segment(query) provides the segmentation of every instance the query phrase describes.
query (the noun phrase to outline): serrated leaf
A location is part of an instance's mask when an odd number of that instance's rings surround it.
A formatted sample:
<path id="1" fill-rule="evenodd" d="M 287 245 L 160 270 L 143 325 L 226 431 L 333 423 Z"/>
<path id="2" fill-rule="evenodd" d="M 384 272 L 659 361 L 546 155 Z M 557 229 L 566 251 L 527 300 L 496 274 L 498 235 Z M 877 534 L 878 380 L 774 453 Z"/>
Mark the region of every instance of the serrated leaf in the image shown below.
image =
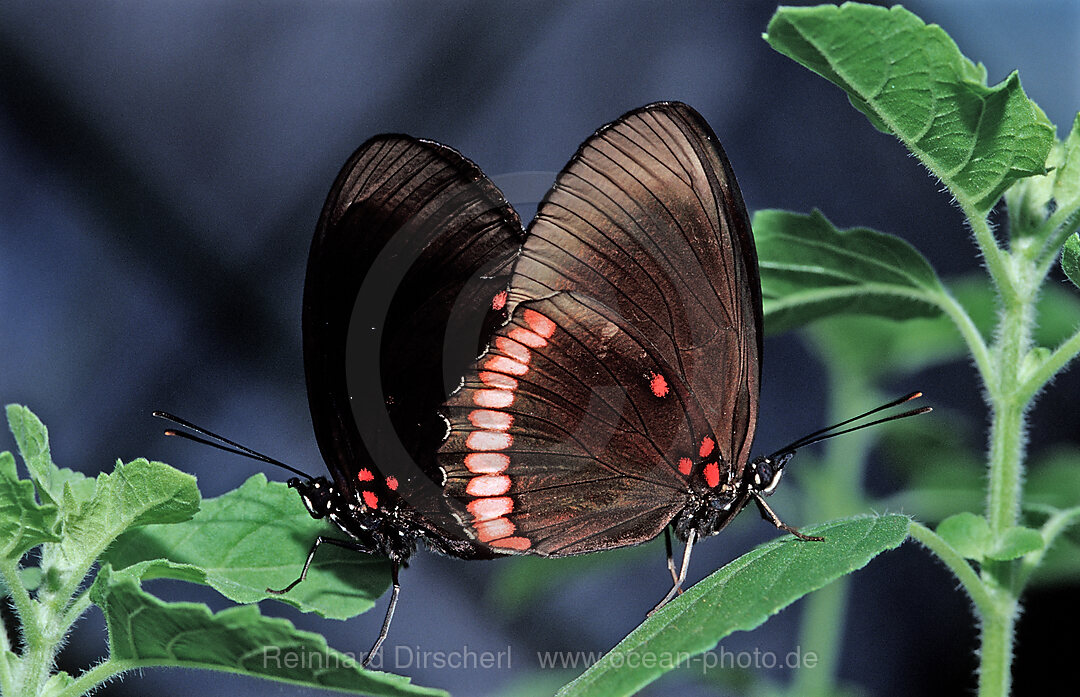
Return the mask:
<path id="1" fill-rule="evenodd" d="M 389 585 L 389 566 L 386 560 L 329 545 L 320 546 L 305 581 L 283 596 L 266 594 L 266 587 L 282 588 L 298 577 L 312 543 L 320 534 L 333 535 L 324 522 L 311 518 L 294 490 L 257 473 L 236 489 L 220 497 L 204 500 L 198 513 L 190 520 L 180 524 L 146 526 L 122 536 L 107 552 L 104 558 L 118 569 L 144 563 L 138 573 L 146 578 L 165 577 L 207 584 L 235 602 L 248 603 L 270 598 L 291 604 L 301 610 L 343 620 L 369 610 Z"/>
<path id="2" fill-rule="evenodd" d="M 825 542 L 804 542 L 785 537 L 760 546 L 709 576 L 649 618 L 588 670 L 557 693 L 561 697 L 618 697 L 632 694 L 675 667 L 679 661 L 712 649 L 721 639 L 735 631 L 750 630 L 796 600 L 842 576 L 865 566 L 873 557 L 898 546 L 907 538 L 909 519 L 901 515 L 891 514 L 834 521 L 803 532 L 825 536 Z"/>
<path id="3" fill-rule="evenodd" d="M 77 559 L 90 555 L 95 558 L 122 533 L 131 528 L 156 523 L 175 523 L 190 519 L 198 509 L 200 497 L 194 477 L 162 463 L 138 459 L 128 463 L 118 463 L 112 474 L 102 473 L 97 477 L 93 497 L 66 519 L 62 544 L 65 556 L 70 559 Z M 71 487 L 66 487 L 65 505 L 76 506 L 71 496 Z"/>
<path id="4" fill-rule="evenodd" d="M 43 543 L 59 541 L 57 507 L 51 504 L 38 504 L 35 494 L 35 487 L 32 481 L 19 479 L 14 458 L 10 452 L 1 452 L 0 457 L 0 556 L 12 561 L 18 561 L 27 551 Z"/>
<path id="5" fill-rule="evenodd" d="M 758 253 L 767 331 L 776 333 L 825 316 L 840 314 L 871 314 L 896 319 L 935 316 L 940 312 L 934 303 L 941 286 L 931 266 L 911 245 L 896 237 L 863 228 L 840 231 L 818 211 L 805 215 L 780 210 L 762 210 L 753 215 L 753 229 Z"/>
<path id="6" fill-rule="evenodd" d="M 939 524 L 936 530 L 937 534 L 965 558 L 979 560 L 983 558 L 991 546 L 991 532 L 987 520 L 983 517 L 970 512 L 963 512 L 948 517 Z"/>
<path id="7" fill-rule="evenodd" d="M 91 588 L 91 599 L 103 609 L 108 628 L 111 661 L 121 662 L 125 667 L 166 666 L 211 669 L 298 684 L 328 688 L 362 694 L 393 697 L 446 695 L 444 691 L 410 685 L 408 678 L 360 669 L 358 656 L 332 650 L 321 635 L 296 629 L 288 620 L 263 617 L 255 606 L 233 607 L 214 614 L 203 604 L 180 602 L 166 603 L 142 590 L 136 577 L 105 565 Z"/>
<path id="8" fill-rule="evenodd" d="M 780 8 L 771 20 L 765 37 L 771 46 L 842 88 L 856 108 L 865 113 L 877 129 L 896 135 L 960 200 L 981 212 L 989 211 L 1007 188 L 1019 178 L 1045 173 L 1046 160 L 1054 141 L 1054 128 L 1040 108 L 1026 97 L 1015 72 L 998 85 L 987 87 L 985 69 L 963 56 L 952 39 L 938 25 L 928 25 L 903 7 L 886 8 L 846 3 L 841 7 Z"/>
<path id="9" fill-rule="evenodd" d="M 16 440 L 22 458 L 35 485 L 42 503 L 56 504 L 60 502 L 63 488 L 55 486 L 54 479 L 57 473 L 57 467 L 52 463 L 47 429 L 37 416 L 25 406 L 11 404 L 6 406 L 6 413 L 10 429 Z"/>
<path id="10" fill-rule="evenodd" d="M 1080 234 L 1074 232 L 1066 241 L 1063 247 L 1060 264 L 1064 273 L 1075 286 L 1080 287 Z"/>
<path id="11" fill-rule="evenodd" d="M 1043 548 L 1044 542 L 1041 533 L 1037 530 L 1021 526 L 1014 526 L 1006 531 L 984 555 L 989 559 L 1000 561 L 1006 561 L 1018 558 L 1026 554 Z"/>

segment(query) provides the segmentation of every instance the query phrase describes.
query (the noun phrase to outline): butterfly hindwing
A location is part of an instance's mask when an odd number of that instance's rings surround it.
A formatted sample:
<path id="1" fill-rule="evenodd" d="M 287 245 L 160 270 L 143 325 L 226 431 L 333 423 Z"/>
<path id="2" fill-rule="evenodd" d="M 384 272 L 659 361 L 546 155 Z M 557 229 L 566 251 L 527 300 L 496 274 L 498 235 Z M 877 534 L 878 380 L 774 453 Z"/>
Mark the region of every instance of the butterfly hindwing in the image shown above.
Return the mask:
<path id="1" fill-rule="evenodd" d="M 702 458 L 703 445 L 716 442 L 702 410 L 689 389 L 644 336 L 615 311 L 584 295 L 562 292 L 543 300 L 519 304 L 511 321 L 497 331 L 488 351 L 480 357 L 445 407 L 451 434 L 438 452 L 438 461 L 446 475 L 445 492 L 465 510 L 463 522 L 478 541 L 502 550 L 561 556 L 636 544 L 655 537 L 689 501 L 707 469 L 703 461 L 711 459 L 716 478 L 721 475 L 713 448 Z M 711 482 L 717 487 L 730 485 L 727 478 Z"/>

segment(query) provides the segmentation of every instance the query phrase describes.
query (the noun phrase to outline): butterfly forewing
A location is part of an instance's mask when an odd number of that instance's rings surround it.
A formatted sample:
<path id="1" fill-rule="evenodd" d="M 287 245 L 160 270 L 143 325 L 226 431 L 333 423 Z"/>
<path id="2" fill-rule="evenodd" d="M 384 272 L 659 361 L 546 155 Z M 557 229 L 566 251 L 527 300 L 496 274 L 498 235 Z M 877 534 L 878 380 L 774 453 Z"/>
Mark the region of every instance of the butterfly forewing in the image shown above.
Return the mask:
<path id="1" fill-rule="evenodd" d="M 708 124 L 689 106 L 662 102 L 629 113 L 589 138 L 563 171 L 540 206 L 513 274 L 510 300 L 512 305 L 568 289 L 591 296 L 615 311 L 649 340 L 661 357 L 681 375 L 704 408 L 708 421 L 722 438 L 717 445 L 725 462 L 738 474 L 746 464 L 755 426 L 760 378 L 761 332 L 761 301 L 756 256 L 745 206 L 726 157 Z"/>
<path id="2" fill-rule="evenodd" d="M 466 511 L 462 521 L 479 542 L 501 550 L 563 556 L 639 543 L 655 537 L 690 500 L 692 464 L 701 465 L 702 444 L 715 442 L 703 411 L 686 385 L 643 335 L 615 311 L 584 295 L 562 292 L 543 300 L 519 304 L 511 321 L 497 332 L 487 352 L 472 366 L 461 389 L 445 405 L 451 434 L 439 451 L 439 462 L 446 474 L 446 493 Z"/>
<path id="3" fill-rule="evenodd" d="M 304 294 L 303 335 L 308 395 L 318 444 L 338 486 L 354 493 L 355 502 L 373 512 L 420 509 L 424 525 L 438 526 L 442 495 L 433 477 L 433 455 L 446 430 L 437 410 L 505 314 L 493 309 L 493 297 L 506 287 L 510 265 L 524 235 L 519 220 L 496 187 L 469 161 L 448 147 L 406 136 L 386 135 L 368 140 L 347 162 L 328 197 L 311 249 Z"/>

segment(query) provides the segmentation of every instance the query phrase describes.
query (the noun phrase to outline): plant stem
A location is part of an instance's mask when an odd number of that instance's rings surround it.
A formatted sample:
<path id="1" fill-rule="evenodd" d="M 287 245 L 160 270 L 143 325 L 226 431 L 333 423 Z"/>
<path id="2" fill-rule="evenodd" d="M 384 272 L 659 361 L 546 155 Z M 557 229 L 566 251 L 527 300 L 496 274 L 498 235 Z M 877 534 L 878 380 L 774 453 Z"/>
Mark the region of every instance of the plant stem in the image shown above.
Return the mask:
<path id="1" fill-rule="evenodd" d="M 960 200 L 961 207 L 971 227 L 977 244 L 986 262 L 992 280 L 1003 295 L 1010 295 L 1015 293 L 1014 276 L 1009 273 L 1007 255 L 998 245 L 989 224 L 987 217 L 977 211 L 971 206 Z"/>
<path id="2" fill-rule="evenodd" d="M 984 614 L 980 627 L 979 697 L 1005 697 L 1010 694 L 1012 653 L 1018 602 L 1009 592 L 1005 591 L 1000 594 L 994 611 Z"/>
<path id="3" fill-rule="evenodd" d="M 1030 401 L 1045 384 L 1050 380 L 1080 353 L 1080 330 L 1078 330 L 1047 357 L 1019 388 L 1018 398 L 1025 403 Z"/>
<path id="4" fill-rule="evenodd" d="M 89 693 L 102 683 L 126 670 L 130 670 L 132 666 L 126 666 L 107 658 L 81 674 L 65 689 L 58 693 L 56 697 L 78 697 Z"/>
<path id="5" fill-rule="evenodd" d="M 965 558 L 954 549 L 942 538 L 929 528 L 913 520 L 909 527 L 911 537 L 929 548 L 941 561 L 945 563 L 961 583 L 976 607 L 978 615 L 987 616 L 994 613 L 996 601 L 983 581 Z"/>

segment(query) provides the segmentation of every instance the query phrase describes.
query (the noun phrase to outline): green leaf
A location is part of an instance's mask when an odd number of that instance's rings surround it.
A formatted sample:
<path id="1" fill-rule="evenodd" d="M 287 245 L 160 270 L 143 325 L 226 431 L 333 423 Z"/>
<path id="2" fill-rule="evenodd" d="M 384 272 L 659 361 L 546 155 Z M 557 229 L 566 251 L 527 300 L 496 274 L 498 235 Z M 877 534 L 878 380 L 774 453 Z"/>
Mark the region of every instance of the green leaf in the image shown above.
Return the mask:
<path id="1" fill-rule="evenodd" d="M 9 452 L 1 452 L 0 457 L 0 555 L 11 561 L 18 561 L 28 551 L 44 542 L 59 542 L 57 507 L 51 504 L 38 504 L 35 495 L 35 486 L 31 481 L 18 478 L 14 456 Z"/>
<path id="2" fill-rule="evenodd" d="M 214 614 L 203 604 L 180 602 L 166 603 L 143 591 L 135 575 L 105 565 L 91 588 L 91 599 L 103 609 L 108 628 L 110 659 L 126 669 L 148 666 L 169 666 L 210 669 L 368 695 L 405 696 L 415 695 L 444 696 L 444 691 L 410 685 L 407 677 L 362 670 L 358 662 L 364 657 L 332 650 L 321 635 L 296 629 L 288 620 L 263 617 L 255 606 L 233 607 Z"/>
<path id="3" fill-rule="evenodd" d="M 987 87 L 985 69 L 963 56 L 952 39 L 938 25 L 929 25 L 902 7 L 885 8 L 847 3 L 840 7 L 780 8 L 771 20 L 765 37 L 772 47 L 844 89 L 852 103 L 880 130 L 896 135 L 914 155 L 944 183 L 958 200 L 982 212 L 989 211 L 1007 188 L 1017 179 L 1045 173 L 1046 160 L 1054 141 L 1054 128 L 1040 108 L 1026 97 L 1015 72 L 997 86 Z"/>
<path id="4" fill-rule="evenodd" d="M 906 539 L 909 519 L 903 515 L 892 514 L 835 521 L 803 531 L 824 536 L 825 542 L 803 542 L 787 536 L 754 549 L 697 584 L 649 618 L 592 667 L 558 693 L 559 697 L 610 696 L 630 695 L 677 666 L 678 662 L 714 648 L 721 639 L 735 631 L 754 629 L 772 615 L 807 594 L 862 567 L 881 552 L 897 547 Z"/>
<path id="5" fill-rule="evenodd" d="M 936 530 L 937 534 L 965 558 L 978 560 L 982 559 L 991 545 L 991 532 L 987 520 L 983 517 L 970 512 L 963 512 L 948 517 L 939 524 Z"/>
<path id="6" fill-rule="evenodd" d="M 1043 548 L 1044 542 L 1041 533 L 1037 530 L 1021 526 L 1014 526 L 1006 531 L 994 544 L 992 548 L 985 553 L 987 558 L 998 561 L 1006 561 L 1018 558 L 1026 554 Z"/>
<path id="7" fill-rule="evenodd" d="M 1034 460 L 1030 466 L 1025 485 L 1025 498 L 1030 501 L 1060 509 L 1065 509 L 1080 505 L 1080 448 L 1073 446 L 1058 446 Z"/>
<path id="8" fill-rule="evenodd" d="M 838 314 L 871 314 L 895 319 L 934 316 L 940 311 L 933 305 L 942 288 L 931 266 L 912 246 L 899 238 L 864 228 L 839 231 L 818 210 L 806 215 L 776 210 L 765 210 L 755 213 L 752 224 L 758 253 L 767 330 L 771 332 L 783 331 L 821 317 Z"/>
<path id="9" fill-rule="evenodd" d="M 38 491 L 42 503 L 57 504 L 61 500 L 63 489 L 54 483 L 57 473 L 57 467 L 52 463 L 47 428 L 26 406 L 11 404 L 6 406 L 6 411 L 9 427 L 16 440 L 22 458 Z"/>
<path id="10" fill-rule="evenodd" d="M 1064 273 L 1075 286 L 1080 287 L 1080 233 L 1075 233 L 1066 240 L 1062 250 L 1061 262 L 1061 267 Z"/>
<path id="11" fill-rule="evenodd" d="M 118 569 L 141 564 L 138 573 L 145 578 L 166 577 L 209 585 L 234 602 L 252 603 L 269 597 L 327 617 L 343 620 L 369 610 L 389 585 L 389 567 L 386 560 L 329 545 L 321 546 L 312 562 L 307 579 L 283 596 L 267 594 L 266 587 L 282 588 L 298 577 L 313 541 L 321 534 L 331 534 L 324 521 L 312 519 L 294 490 L 278 482 L 269 483 L 263 474 L 256 474 L 235 490 L 220 497 L 204 500 L 198 513 L 189 521 L 180 524 L 146 526 L 122 536 L 103 558 Z"/>
<path id="12" fill-rule="evenodd" d="M 67 559 L 95 558 L 122 533 L 131 528 L 156 523 L 174 523 L 190 519 L 198 509 L 200 497 L 194 477 L 162 463 L 138 459 L 126 464 L 118 462 L 112 474 L 102 473 L 96 478 L 93 497 L 80 503 L 72 493 L 72 487 L 65 485 L 64 506 L 71 512 L 64 522 L 62 546 Z"/>
<path id="13" fill-rule="evenodd" d="M 1056 163 L 1057 167 L 1055 171 L 1053 196 L 1059 207 L 1071 207 L 1080 203 L 1080 112 L 1075 118 L 1070 132 L 1060 149 L 1060 157 Z"/>

